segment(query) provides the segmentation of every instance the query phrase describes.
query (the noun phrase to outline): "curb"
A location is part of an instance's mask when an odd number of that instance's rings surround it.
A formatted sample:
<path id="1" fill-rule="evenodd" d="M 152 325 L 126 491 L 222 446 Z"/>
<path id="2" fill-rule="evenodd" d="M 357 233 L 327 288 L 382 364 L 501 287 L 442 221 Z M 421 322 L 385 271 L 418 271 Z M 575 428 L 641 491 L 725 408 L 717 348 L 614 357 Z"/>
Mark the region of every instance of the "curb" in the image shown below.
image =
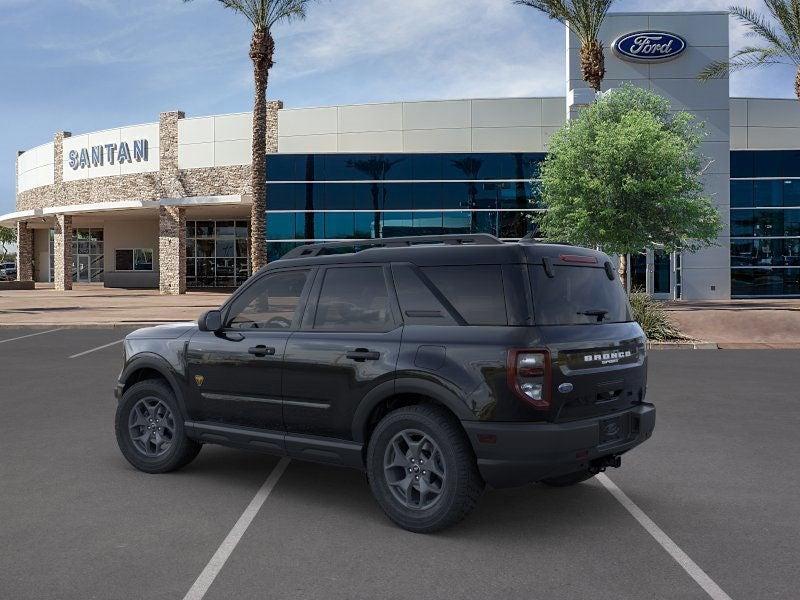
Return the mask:
<path id="1" fill-rule="evenodd" d="M 0 323 L 0 330 L 5 329 L 109 329 L 139 327 L 147 327 L 166 324 L 194 321 L 190 319 L 182 319 L 180 320 L 148 321 L 126 322 L 102 322 L 80 323 L 44 323 L 40 322 L 32 323 Z"/>
<path id="2" fill-rule="evenodd" d="M 720 345 L 714 342 L 690 341 L 660 342 L 653 342 L 647 341 L 647 348 L 650 350 L 716 350 L 720 349 Z"/>

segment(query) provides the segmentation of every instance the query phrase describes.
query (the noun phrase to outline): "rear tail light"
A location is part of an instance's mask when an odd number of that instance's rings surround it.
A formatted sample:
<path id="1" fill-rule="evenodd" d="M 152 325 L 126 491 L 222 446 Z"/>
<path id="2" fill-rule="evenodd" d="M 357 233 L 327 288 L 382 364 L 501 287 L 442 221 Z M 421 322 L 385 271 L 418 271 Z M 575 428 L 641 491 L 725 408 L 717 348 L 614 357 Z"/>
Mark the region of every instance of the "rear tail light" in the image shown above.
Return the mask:
<path id="1" fill-rule="evenodd" d="M 550 408 L 551 398 L 551 368 L 549 351 L 543 350 L 526 350 L 509 350 L 507 371 L 508 383 L 510 387 L 518 397 L 540 411 Z"/>

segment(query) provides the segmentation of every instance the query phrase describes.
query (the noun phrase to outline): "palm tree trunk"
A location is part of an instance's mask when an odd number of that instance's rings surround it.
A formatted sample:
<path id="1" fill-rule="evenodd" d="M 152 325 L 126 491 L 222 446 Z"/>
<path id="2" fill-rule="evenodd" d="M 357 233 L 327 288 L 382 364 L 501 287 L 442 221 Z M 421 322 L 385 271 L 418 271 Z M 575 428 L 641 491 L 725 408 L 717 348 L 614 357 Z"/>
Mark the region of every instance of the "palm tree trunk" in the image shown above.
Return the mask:
<path id="1" fill-rule="evenodd" d="M 253 117 L 252 164 L 251 186 L 252 190 L 251 223 L 251 267 L 253 273 L 267 264 L 266 239 L 266 96 L 269 71 L 273 64 L 274 42 L 270 32 L 257 28 L 253 33 L 250 51 L 250 56 L 253 62 L 255 90 Z"/>
<path id="2" fill-rule="evenodd" d="M 798 68 L 795 80 L 795 90 L 796 96 L 800 101 L 800 68 Z"/>
<path id="3" fill-rule="evenodd" d="M 582 76 L 592 89 L 598 92 L 601 90 L 601 84 L 605 74 L 603 47 L 601 43 L 597 40 L 593 40 L 582 44 L 580 51 L 580 60 Z"/>
<path id="4" fill-rule="evenodd" d="M 627 280 L 627 254 L 619 254 L 618 274 L 623 288 L 626 292 L 628 291 Z"/>

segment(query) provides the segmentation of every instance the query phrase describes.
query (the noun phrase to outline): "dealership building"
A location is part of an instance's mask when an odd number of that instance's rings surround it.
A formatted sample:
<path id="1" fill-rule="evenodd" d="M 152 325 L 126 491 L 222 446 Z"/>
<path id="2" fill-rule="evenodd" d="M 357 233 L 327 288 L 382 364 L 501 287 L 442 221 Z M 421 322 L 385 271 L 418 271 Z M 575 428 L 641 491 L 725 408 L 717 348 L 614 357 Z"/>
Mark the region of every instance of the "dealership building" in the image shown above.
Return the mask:
<path id="1" fill-rule="evenodd" d="M 577 40 L 567 32 L 565 96 L 401 102 L 290 109 L 277 101 L 269 102 L 267 144 L 267 231 L 269 259 L 273 260 L 297 245 L 328 240 L 356 240 L 409 235 L 490 233 L 510 242 L 535 231 L 529 216 L 539 209 L 536 177 L 551 134 L 595 97 L 580 78 Z M 18 228 L 18 279 L 53 283 L 56 289 L 70 289 L 74 281 L 124 288 L 157 288 L 168 294 L 183 293 L 187 288 L 236 287 L 249 276 L 251 127 L 251 113 L 193 117 L 174 111 L 161 113 L 157 122 L 75 135 L 59 131 L 52 140 L 17 156 L 16 212 L 0 216 L 0 224 Z M 729 24 L 727 13 L 610 13 L 600 35 L 606 46 L 606 90 L 628 81 L 666 96 L 674 110 L 687 110 L 706 123 L 707 135 L 700 148 L 710 163 L 703 176 L 705 191 L 719 211 L 724 225 L 717 244 L 693 254 L 650 251 L 631 257 L 631 282 L 657 297 L 692 300 L 800 296 L 800 104 L 795 100 L 730 97 L 727 78 L 701 83 L 695 77 L 709 62 L 729 57 Z"/>

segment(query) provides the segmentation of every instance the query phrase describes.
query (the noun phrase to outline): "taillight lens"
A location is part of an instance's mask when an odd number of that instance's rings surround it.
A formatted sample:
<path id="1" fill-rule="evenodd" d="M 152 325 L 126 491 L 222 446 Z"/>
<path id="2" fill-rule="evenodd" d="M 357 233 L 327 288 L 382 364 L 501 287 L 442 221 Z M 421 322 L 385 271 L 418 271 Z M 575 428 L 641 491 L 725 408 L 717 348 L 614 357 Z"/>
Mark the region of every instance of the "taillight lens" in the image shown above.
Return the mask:
<path id="1" fill-rule="evenodd" d="M 544 350 L 510 350 L 509 355 L 507 372 L 509 385 L 517 396 L 537 409 L 544 410 L 549 408 L 551 399 L 550 388 L 550 357 L 548 352 Z"/>

